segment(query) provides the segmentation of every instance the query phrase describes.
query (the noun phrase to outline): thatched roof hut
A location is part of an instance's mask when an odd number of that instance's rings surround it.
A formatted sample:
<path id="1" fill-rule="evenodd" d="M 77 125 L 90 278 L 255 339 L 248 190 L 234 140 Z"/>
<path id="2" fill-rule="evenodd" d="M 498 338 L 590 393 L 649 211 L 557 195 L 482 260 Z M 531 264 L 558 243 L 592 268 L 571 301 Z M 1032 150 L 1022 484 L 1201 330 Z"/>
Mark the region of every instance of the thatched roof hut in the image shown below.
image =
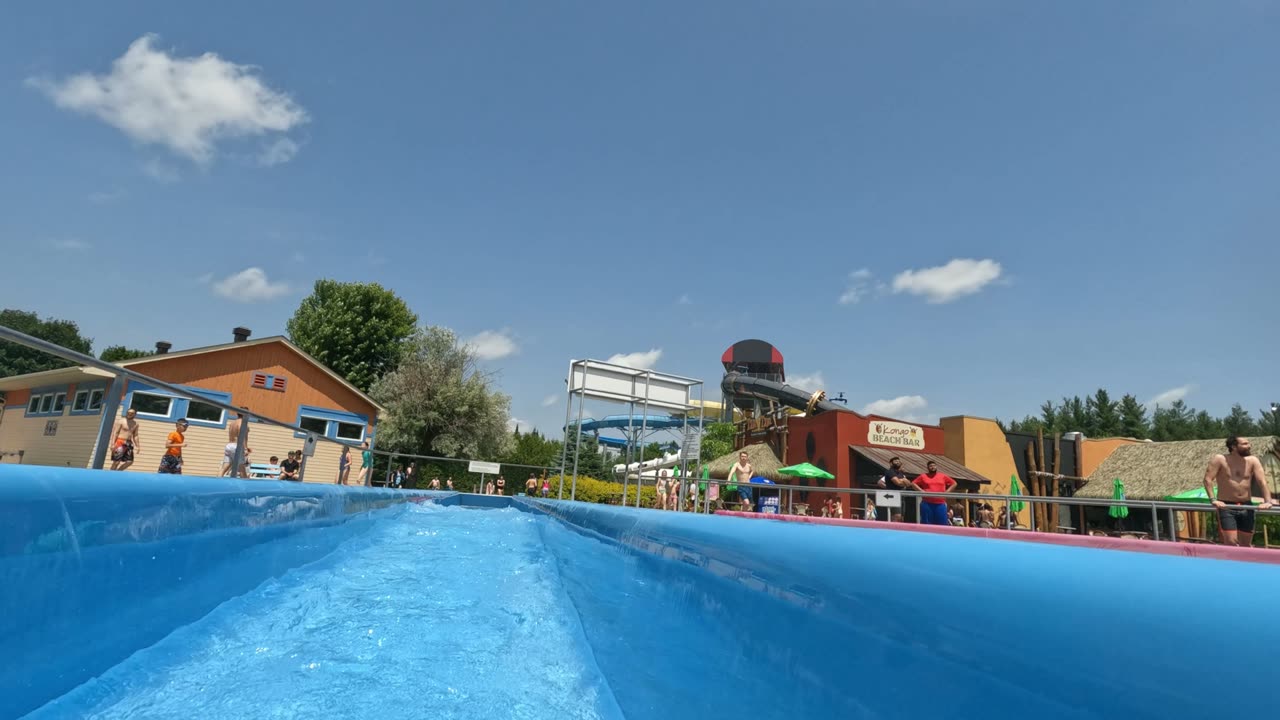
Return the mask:
<path id="1" fill-rule="evenodd" d="M 1097 498 L 1110 498 L 1113 490 L 1113 480 L 1118 477 L 1124 482 L 1126 499 L 1156 500 L 1201 486 L 1208 461 L 1215 454 L 1225 452 L 1225 439 L 1169 442 L 1148 442 L 1120 446 L 1090 475 L 1088 483 L 1076 493 L 1076 497 Z M 1264 436 L 1248 438 L 1254 455 L 1262 460 L 1272 492 L 1277 493 L 1280 481 L 1280 436 Z"/>
<path id="2" fill-rule="evenodd" d="M 762 443 L 757 443 L 745 446 L 742 451 L 746 451 L 755 476 L 763 477 L 778 482 L 784 481 L 784 477 L 777 472 L 782 465 L 780 460 L 770 447 Z M 728 474 L 733 465 L 737 460 L 739 451 L 736 450 L 708 463 L 709 472 L 712 478 L 719 479 L 727 479 Z"/>

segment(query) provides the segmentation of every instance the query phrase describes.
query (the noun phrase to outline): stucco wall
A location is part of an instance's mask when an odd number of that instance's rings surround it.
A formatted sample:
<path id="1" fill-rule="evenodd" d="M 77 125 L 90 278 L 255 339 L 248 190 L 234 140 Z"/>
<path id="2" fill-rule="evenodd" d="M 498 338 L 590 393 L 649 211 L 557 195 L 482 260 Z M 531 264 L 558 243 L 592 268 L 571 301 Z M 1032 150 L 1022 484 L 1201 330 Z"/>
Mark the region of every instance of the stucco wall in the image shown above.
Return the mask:
<path id="1" fill-rule="evenodd" d="M 1105 438 L 1101 439 L 1084 439 L 1082 446 L 1082 466 L 1080 476 L 1087 478 L 1119 447 L 1137 443 L 1142 441 L 1126 438 Z"/>
<path id="2" fill-rule="evenodd" d="M 942 418 L 940 423 L 946 436 L 946 457 L 960 463 L 991 480 L 991 484 L 982 487 L 982 492 L 993 494 L 1008 494 L 1010 489 L 1010 478 L 1017 473 L 1013 456 L 1003 431 L 993 420 L 964 416 Z M 1025 494 L 1025 479 L 1018 478 L 1024 485 Z"/>

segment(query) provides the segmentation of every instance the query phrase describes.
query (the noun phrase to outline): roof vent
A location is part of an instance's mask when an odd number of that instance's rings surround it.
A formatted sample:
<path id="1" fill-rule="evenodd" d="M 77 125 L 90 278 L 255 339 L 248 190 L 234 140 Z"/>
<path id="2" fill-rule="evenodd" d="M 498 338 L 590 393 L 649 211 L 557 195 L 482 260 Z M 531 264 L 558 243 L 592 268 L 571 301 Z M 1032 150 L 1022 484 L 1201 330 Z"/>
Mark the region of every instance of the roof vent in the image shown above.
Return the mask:
<path id="1" fill-rule="evenodd" d="M 171 349 L 172 345 L 170 342 L 164 341 L 157 341 L 155 344 L 155 354 L 165 354 Z"/>
<path id="2" fill-rule="evenodd" d="M 233 329 L 233 336 L 234 342 L 245 342 L 251 334 L 251 330 L 244 327 L 237 327 Z"/>

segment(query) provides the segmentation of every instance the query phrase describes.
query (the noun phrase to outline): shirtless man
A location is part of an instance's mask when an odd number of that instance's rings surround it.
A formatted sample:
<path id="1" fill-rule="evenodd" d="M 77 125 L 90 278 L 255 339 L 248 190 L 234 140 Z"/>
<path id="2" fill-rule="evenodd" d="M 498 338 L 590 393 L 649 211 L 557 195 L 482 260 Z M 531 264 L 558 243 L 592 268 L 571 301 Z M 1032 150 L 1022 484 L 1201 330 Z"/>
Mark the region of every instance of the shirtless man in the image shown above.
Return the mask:
<path id="1" fill-rule="evenodd" d="M 753 468 L 745 451 L 740 451 L 737 460 L 730 470 L 727 477 L 729 483 L 742 485 L 750 483 L 753 475 Z M 739 492 L 739 497 L 744 504 L 746 501 L 747 493 Z"/>
<path id="2" fill-rule="evenodd" d="M 220 472 L 220 476 L 228 476 L 232 466 L 241 426 L 244 422 L 242 415 L 237 412 L 227 425 L 228 435 L 228 442 L 224 447 L 224 456 Z M 247 476 L 248 456 L 251 451 L 248 445 L 248 433 L 246 429 L 245 440 L 246 444 L 240 476 Z"/>
<path id="3" fill-rule="evenodd" d="M 141 451 L 135 409 L 131 408 L 126 411 L 124 416 L 116 420 L 112 433 L 111 466 L 112 471 L 124 471 L 134 462 L 135 453 Z"/>
<path id="4" fill-rule="evenodd" d="M 532 497 L 536 494 L 537 488 L 537 480 L 534 473 L 530 473 L 528 480 L 526 482 L 526 496 Z"/>
<path id="5" fill-rule="evenodd" d="M 1258 458 L 1251 455 L 1251 448 L 1248 439 L 1232 436 L 1226 440 L 1227 454 L 1216 454 L 1211 460 L 1206 471 L 1203 482 L 1207 496 L 1213 499 L 1213 505 L 1217 508 L 1220 532 L 1225 545 L 1250 547 L 1255 523 L 1255 512 L 1252 506 L 1252 486 L 1256 483 L 1261 489 L 1263 502 L 1257 508 L 1265 510 L 1272 506 L 1272 497 L 1266 481 L 1264 468 Z M 1217 488 L 1216 498 L 1213 488 L 1215 481 Z"/>

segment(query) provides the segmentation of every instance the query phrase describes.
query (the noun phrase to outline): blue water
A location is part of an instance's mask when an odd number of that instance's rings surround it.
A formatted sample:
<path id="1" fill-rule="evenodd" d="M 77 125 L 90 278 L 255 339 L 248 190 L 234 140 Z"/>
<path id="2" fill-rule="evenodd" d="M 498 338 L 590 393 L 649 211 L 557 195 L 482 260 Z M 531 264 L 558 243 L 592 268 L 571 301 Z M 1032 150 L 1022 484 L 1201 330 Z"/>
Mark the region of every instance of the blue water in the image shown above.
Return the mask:
<path id="1" fill-rule="evenodd" d="M 581 622 L 561 579 L 557 562 L 543 543 L 539 527 L 555 521 L 519 510 L 480 510 L 428 505 L 392 509 L 364 535 L 348 541 L 322 560 L 290 572 L 222 605 L 29 716 L 34 719 L 71 717 L 229 720 L 233 718 L 618 718 L 622 715 L 586 640 Z"/>

